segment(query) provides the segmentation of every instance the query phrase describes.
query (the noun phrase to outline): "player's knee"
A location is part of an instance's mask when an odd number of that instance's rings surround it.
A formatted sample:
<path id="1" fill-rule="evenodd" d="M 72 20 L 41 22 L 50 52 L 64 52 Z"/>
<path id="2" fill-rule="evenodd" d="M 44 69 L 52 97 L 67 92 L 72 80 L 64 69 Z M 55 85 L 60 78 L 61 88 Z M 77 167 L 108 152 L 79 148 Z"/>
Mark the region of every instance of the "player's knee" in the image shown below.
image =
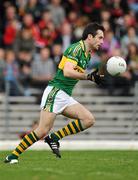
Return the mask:
<path id="1" fill-rule="evenodd" d="M 95 119 L 93 115 L 89 115 L 87 118 L 86 123 L 86 127 L 88 128 L 94 125 L 95 121 Z"/>

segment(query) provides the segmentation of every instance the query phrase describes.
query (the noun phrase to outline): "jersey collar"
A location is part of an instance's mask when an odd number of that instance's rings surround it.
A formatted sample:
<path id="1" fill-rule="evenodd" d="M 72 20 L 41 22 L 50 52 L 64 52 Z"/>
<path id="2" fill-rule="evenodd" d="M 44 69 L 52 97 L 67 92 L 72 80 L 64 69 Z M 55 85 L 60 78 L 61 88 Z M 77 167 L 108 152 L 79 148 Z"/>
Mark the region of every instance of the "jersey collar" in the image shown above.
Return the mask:
<path id="1" fill-rule="evenodd" d="M 86 52 L 86 48 L 83 40 L 80 40 L 80 42 L 82 49 L 83 50 L 86 57 L 90 56 L 90 53 L 87 54 Z"/>
<path id="2" fill-rule="evenodd" d="M 86 51 L 86 48 L 83 40 L 80 40 L 80 43 L 83 51 Z"/>

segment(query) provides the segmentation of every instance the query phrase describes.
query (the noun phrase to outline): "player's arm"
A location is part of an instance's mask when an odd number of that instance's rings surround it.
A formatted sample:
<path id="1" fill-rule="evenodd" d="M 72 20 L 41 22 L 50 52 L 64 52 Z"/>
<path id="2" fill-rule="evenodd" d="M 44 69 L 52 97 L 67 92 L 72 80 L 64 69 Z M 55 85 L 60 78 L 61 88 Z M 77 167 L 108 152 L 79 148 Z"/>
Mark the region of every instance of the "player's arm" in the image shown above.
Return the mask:
<path id="1" fill-rule="evenodd" d="M 88 74 L 84 73 L 77 72 L 75 69 L 76 65 L 76 64 L 67 61 L 64 66 L 63 71 L 65 77 L 69 77 L 74 79 L 85 80 L 89 80 L 94 82 L 98 84 L 98 85 L 103 83 L 103 79 L 104 77 L 103 75 L 99 75 L 98 72 L 98 70 L 96 70 Z"/>
<path id="2" fill-rule="evenodd" d="M 65 77 L 74 78 L 72 79 L 86 80 L 87 79 L 87 75 L 84 73 L 77 72 L 75 69 L 76 68 L 76 64 L 75 64 L 71 62 L 67 61 L 64 66 L 63 72 Z"/>

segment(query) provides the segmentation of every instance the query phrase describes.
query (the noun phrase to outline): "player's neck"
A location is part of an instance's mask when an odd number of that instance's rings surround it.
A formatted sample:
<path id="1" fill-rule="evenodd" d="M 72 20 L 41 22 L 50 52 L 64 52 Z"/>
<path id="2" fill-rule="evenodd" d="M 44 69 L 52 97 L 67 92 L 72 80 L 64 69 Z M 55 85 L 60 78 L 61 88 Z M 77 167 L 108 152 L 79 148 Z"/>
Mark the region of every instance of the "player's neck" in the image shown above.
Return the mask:
<path id="1" fill-rule="evenodd" d="M 92 50 L 88 42 L 86 41 L 88 40 L 84 40 L 84 42 L 86 54 L 90 53 Z"/>

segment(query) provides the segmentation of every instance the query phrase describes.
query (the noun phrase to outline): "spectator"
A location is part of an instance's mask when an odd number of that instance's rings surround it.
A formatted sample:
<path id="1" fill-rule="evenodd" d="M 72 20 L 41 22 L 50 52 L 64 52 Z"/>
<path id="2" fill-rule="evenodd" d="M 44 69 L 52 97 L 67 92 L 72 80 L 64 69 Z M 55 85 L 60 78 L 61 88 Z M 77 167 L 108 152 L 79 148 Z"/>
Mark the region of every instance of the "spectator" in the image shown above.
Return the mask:
<path id="1" fill-rule="evenodd" d="M 32 95 L 31 94 L 30 90 L 31 84 L 31 71 L 32 57 L 32 53 L 27 51 L 20 51 L 18 54 L 18 62 L 19 66 L 20 74 L 19 80 L 22 86 L 23 86 L 24 94 L 26 96 Z"/>
<path id="2" fill-rule="evenodd" d="M 22 68 L 24 65 L 31 66 L 32 60 L 32 58 L 33 54 L 31 52 L 22 50 L 20 51 L 19 52 L 17 58 L 18 60 L 19 68 Z"/>
<path id="3" fill-rule="evenodd" d="M 104 8 L 101 12 L 100 14 L 100 18 L 101 24 L 103 24 L 106 30 L 108 30 L 112 28 L 113 26 L 114 25 L 112 20 L 110 10 L 109 12 L 108 8 Z"/>
<path id="4" fill-rule="evenodd" d="M 54 44 L 52 47 L 52 59 L 55 64 L 56 70 L 57 68 L 62 56 L 62 45 L 60 44 Z"/>
<path id="5" fill-rule="evenodd" d="M 106 31 L 110 31 L 112 28 L 111 29 L 111 24 L 107 21 L 103 21 L 101 24 L 103 25 Z"/>
<path id="6" fill-rule="evenodd" d="M 85 15 L 86 16 L 88 16 L 91 20 L 92 21 L 100 21 L 100 13 L 103 7 L 103 3 L 102 0 L 95 0 L 91 1 L 87 0 L 85 0 L 82 2 L 82 6 L 83 12 Z"/>
<path id="7" fill-rule="evenodd" d="M 6 55 L 6 60 L 5 75 L 5 79 L 7 83 L 8 81 L 10 89 L 9 90 L 9 95 L 14 96 L 18 96 L 23 94 L 21 84 L 20 86 L 19 79 L 19 70 L 18 65 L 15 58 L 15 53 L 11 50 L 7 50 Z"/>
<path id="8" fill-rule="evenodd" d="M 128 13 L 129 9 L 128 2 L 123 0 L 112 0 L 114 1 L 110 1 L 110 4 L 111 14 L 114 19 L 118 18 L 122 16 L 126 13 Z"/>
<path id="9" fill-rule="evenodd" d="M 57 38 L 57 34 L 55 30 L 54 24 L 51 22 L 48 24 L 48 27 L 46 27 L 43 29 L 41 31 L 39 39 L 36 41 L 36 45 L 37 49 L 47 46 L 51 47 L 54 43 L 55 39 Z"/>
<path id="10" fill-rule="evenodd" d="M 27 28 L 23 28 L 19 33 L 15 40 L 14 45 L 14 50 L 16 53 L 17 55 L 19 51 L 27 51 L 31 53 L 33 53 L 35 49 L 35 44 L 33 36 L 31 30 Z"/>
<path id="11" fill-rule="evenodd" d="M 5 14 L 5 22 L 6 24 L 11 21 L 16 20 L 17 20 L 18 14 L 17 16 L 16 8 L 12 5 L 11 6 L 10 4 L 6 6 L 5 4 L 6 8 L 5 6 L 6 9 Z"/>
<path id="12" fill-rule="evenodd" d="M 22 18 L 25 14 L 25 9 L 27 2 L 27 0 L 16 0 L 16 6 L 18 10 L 18 14 L 20 19 L 22 19 Z"/>
<path id="13" fill-rule="evenodd" d="M 138 13 L 138 4 L 137 0 L 129 0 L 129 8 L 134 12 L 137 14 L 136 16 L 137 18 Z"/>
<path id="14" fill-rule="evenodd" d="M 50 3 L 47 7 L 48 11 L 49 9 L 52 15 L 52 19 L 56 28 L 60 28 L 62 23 L 64 22 L 65 18 L 65 13 L 64 9 L 61 5 L 61 0 L 51 0 L 51 5 Z"/>
<path id="15" fill-rule="evenodd" d="M 31 85 L 31 66 L 30 66 L 26 64 L 25 64 L 21 67 L 20 71 L 20 75 L 19 79 L 21 84 L 22 84 L 23 88 L 23 95 L 26 96 L 30 96 L 31 94 L 30 87 L 31 87 L 30 83 Z"/>
<path id="16" fill-rule="evenodd" d="M 116 39 L 112 30 L 109 30 L 105 32 L 105 37 L 104 42 L 102 46 L 102 49 L 106 49 L 109 56 L 112 56 L 114 52 L 114 51 L 116 48 L 120 48 L 120 45 L 117 39 Z"/>
<path id="17" fill-rule="evenodd" d="M 26 13 L 23 18 L 23 23 L 22 21 L 23 28 L 28 29 L 31 31 L 32 35 L 32 36 L 34 39 L 34 41 L 37 41 L 39 39 L 40 33 L 39 29 L 37 25 L 35 25 L 33 16 L 31 15 L 33 14 Z"/>
<path id="18" fill-rule="evenodd" d="M 70 0 L 66 1 L 62 1 L 62 6 L 63 6 L 65 10 L 66 16 L 68 16 L 68 14 L 72 11 L 77 13 L 77 14 L 81 13 L 80 9 L 83 8 L 81 6 L 82 2 L 79 1 L 81 0 Z"/>
<path id="19" fill-rule="evenodd" d="M 45 10 L 42 14 L 42 16 L 38 24 L 40 29 L 41 30 L 49 26 L 47 25 L 52 22 L 53 22 L 52 19 L 52 15 L 50 11 L 51 10 Z"/>
<path id="20" fill-rule="evenodd" d="M 134 27 L 136 26 L 136 22 L 134 14 L 133 16 L 131 10 L 129 13 L 124 15 L 125 16 L 120 17 L 114 21 L 115 27 L 114 29 L 116 37 L 121 41 L 122 37 L 127 34 L 128 29 L 132 26 L 133 27 L 134 25 Z"/>
<path id="21" fill-rule="evenodd" d="M 38 0 L 31 0 L 27 1 L 27 3 L 25 7 L 25 12 L 28 13 L 32 14 L 32 15 L 34 18 L 36 22 L 40 19 L 41 15 L 41 13 L 43 9 L 42 7 L 43 7 L 39 2 Z"/>
<path id="22" fill-rule="evenodd" d="M 66 19 L 69 24 L 74 28 L 72 29 L 75 29 L 76 23 L 79 16 L 76 11 L 70 11 Z"/>
<path id="23" fill-rule="evenodd" d="M 128 53 L 127 58 L 126 58 L 129 64 L 129 67 L 132 74 L 132 84 L 134 85 L 137 80 L 138 82 L 138 46 L 134 43 L 130 43 L 128 46 Z"/>
<path id="24" fill-rule="evenodd" d="M 107 10 L 105 7 L 101 12 L 100 14 L 101 22 L 106 21 L 110 22 L 111 24 L 111 14 L 109 10 L 108 11 L 108 7 Z"/>
<path id="25" fill-rule="evenodd" d="M 40 4 L 45 7 L 48 5 L 49 5 L 49 0 L 39 0 Z"/>
<path id="26" fill-rule="evenodd" d="M 47 47 L 45 47 L 40 50 L 40 55 L 36 56 L 36 57 L 33 62 L 32 65 L 32 85 L 37 88 L 42 89 L 44 89 L 48 83 L 48 81 L 52 79 L 52 78 L 55 73 L 55 67 L 53 62 L 51 58 L 50 57 L 51 53 L 50 55 L 50 49 Z"/>
<path id="27" fill-rule="evenodd" d="M 79 16 L 77 20 L 76 25 L 74 31 L 74 35 L 76 40 L 80 40 L 82 36 L 82 31 L 83 33 L 84 27 L 87 26 L 85 25 L 89 23 L 90 19 L 89 20 L 88 16 Z"/>
<path id="28" fill-rule="evenodd" d="M 13 19 L 15 20 L 8 21 L 10 22 L 6 25 L 4 34 L 3 39 L 4 44 L 6 48 L 11 48 L 9 49 L 13 48 L 13 44 L 15 40 L 17 33 L 19 29 L 18 23 L 17 20 Z"/>
<path id="29" fill-rule="evenodd" d="M 71 43 L 75 42 L 75 38 L 72 34 L 72 28 L 70 24 L 66 22 L 64 23 L 63 23 L 60 35 L 57 37 L 55 41 L 57 42 L 55 43 L 62 44 L 62 53 Z"/>
<path id="30" fill-rule="evenodd" d="M 138 36 L 137 36 L 135 28 L 131 26 L 132 27 L 129 27 L 126 35 L 122 38 L 121 43 L 121 47 L 122 51 L 125 56 L 127 55 L 128 45 L 131 43 L 136 43 L 134 44 L 138 45 Z"/>
<path id="31" fill-rule="evenodd" d="M 12 4 L 11 6 L 9 2 L 8 4 L 8 0 L 6 4 L 6 2 L 4 3 L 5 9 L 3 24 L 2 23 L 3 29 L 2 28 L 3 34 L 3 42 L 6 48 L 12 48 L 12 46 L 16 36 L 16 34 L 20 27 L 20 24 L 18 20 L 17 21 L 18 17 L 17 12 L 16 13 L 16 9 Z"/>

